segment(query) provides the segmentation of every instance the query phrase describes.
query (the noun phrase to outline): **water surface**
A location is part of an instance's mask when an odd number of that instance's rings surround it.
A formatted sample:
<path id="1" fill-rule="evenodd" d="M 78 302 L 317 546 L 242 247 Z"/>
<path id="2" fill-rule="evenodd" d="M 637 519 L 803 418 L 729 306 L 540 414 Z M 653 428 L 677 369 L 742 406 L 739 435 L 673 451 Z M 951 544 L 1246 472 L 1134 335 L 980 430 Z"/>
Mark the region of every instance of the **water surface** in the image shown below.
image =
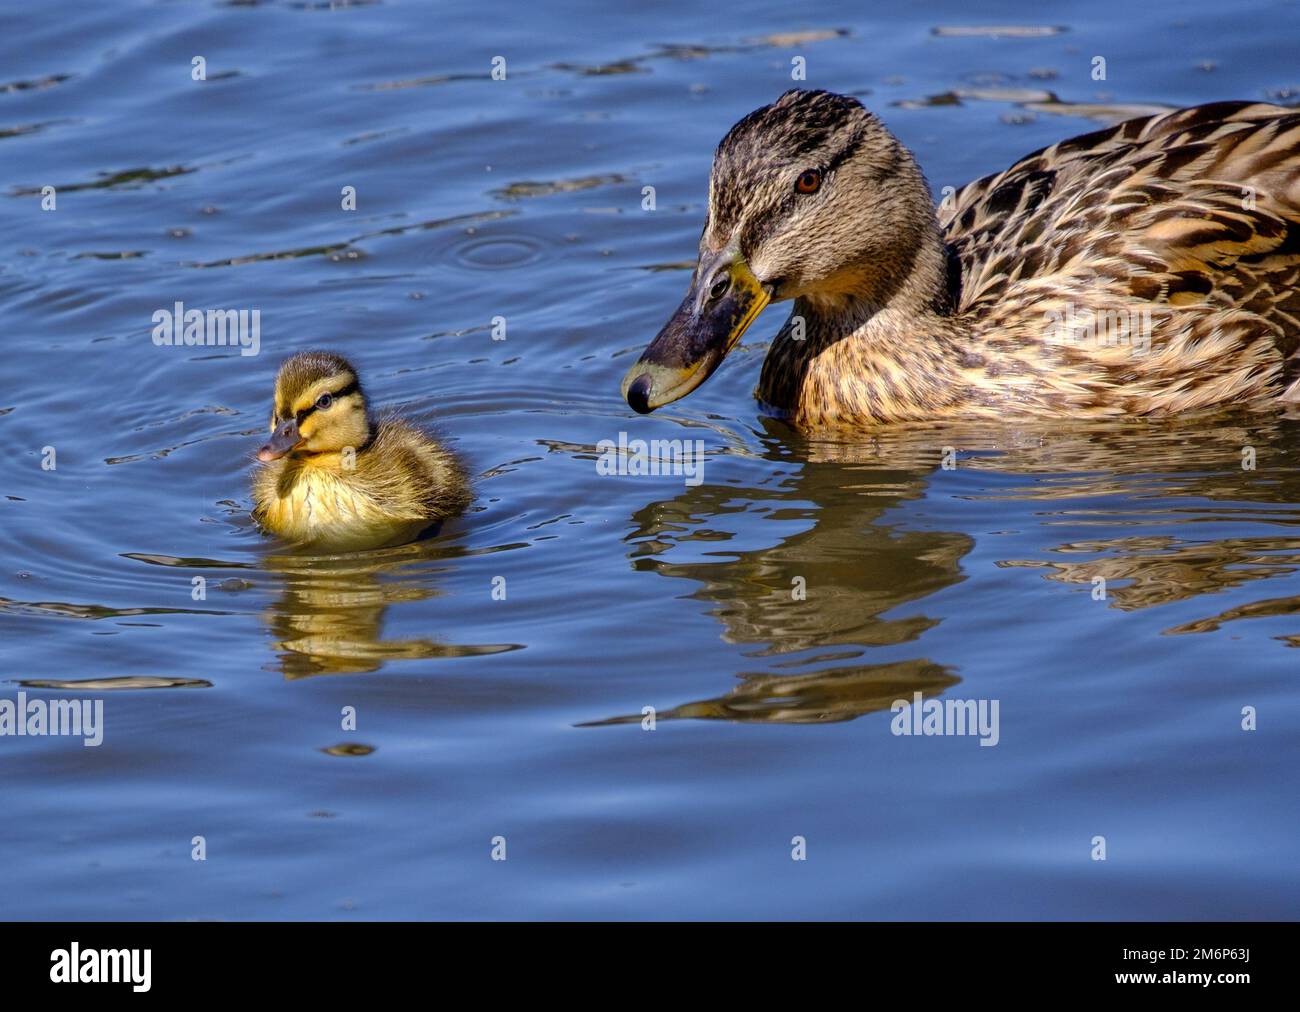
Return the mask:
<path id="1" fill-rule="evenodd" d="M 1218 416 L 1152 425 L 902 426 L 856 440 L 811 439 L 762 416 L 750 396 L 765 347 L 788 309 L 771 308 L 706 387 L 649 418 L 634 417 L 617 394 L 620 377 L 681 298 L 701 225 L 711 150 L 733 121 L 791 86 L 792 59 L 804 58 L 808 84 L 858 94 L 915 150 L 936 193 L 1135 109 L 1235 97 L 1297 102 L 1297 3 L 1183 4 L 1173 13 L 1116 2 L 1035 5 L 1034 32 L 971 34 L 957 27 L 1025 24 L 1021 4 L 829 5 L 748 4 L 743 19 L 682 3 L 596 11 L 583 4 L 55 3 L 8 9 L 0 39 L 0 304 L 3 308 L 0 697 L 104 699 L 105 742 L 0 737 L 2 916 L 18 918 L 839 917 L 896 918 L 1288 918 L 1300 909 L 1296 855 L 1300 637 L 1300 423 L 1281 416 Z M 403 548 L 323 559 L 285 552 L 251 525 L 247 481 L 281 357 L 307 347 L 333 347 L 356 360 L 376 401 L 438 426 L 476 474 L 476 507 L 437 537 Z M 153 346 L 151 316 L 175 304 L 261 310 L 261 353 Z M 913 695 L 999 701 L 1000 741 L 892 735 L 890 703 Z M 628 438 L 703 440 L 704 479 L 597 475 L 598 442 Z M 56 187 L 57 210 L 41 210 L 41 187 Z"/>

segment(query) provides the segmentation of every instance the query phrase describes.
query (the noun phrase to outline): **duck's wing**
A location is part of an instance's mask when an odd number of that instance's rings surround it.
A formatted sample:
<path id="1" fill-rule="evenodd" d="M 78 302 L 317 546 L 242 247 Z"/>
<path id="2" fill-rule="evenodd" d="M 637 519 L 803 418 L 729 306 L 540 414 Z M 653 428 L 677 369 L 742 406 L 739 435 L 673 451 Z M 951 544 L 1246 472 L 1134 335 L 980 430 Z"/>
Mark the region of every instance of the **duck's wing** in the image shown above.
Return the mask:
<path id="1" fill-rule="evenodd" d="M 1227 326 L 1234 344 L 1272 341 L 1271 356 L 1287 363 L 1288 382 L 1294 379 L 1300 347 L 1300 110 L 1260 103 L 1221 102 L 1134 119 L 1036 151 L 1006 170 L 967 185 L 939 207 L 940 222 L 961 270 L 957 312 L 973 314 L 992 327 L 1044 299 L 1074 299 L 1087 308 L 1143 303 L 1198 309 L 1204 318 L 1185 335 L 1198 344 Z"/>

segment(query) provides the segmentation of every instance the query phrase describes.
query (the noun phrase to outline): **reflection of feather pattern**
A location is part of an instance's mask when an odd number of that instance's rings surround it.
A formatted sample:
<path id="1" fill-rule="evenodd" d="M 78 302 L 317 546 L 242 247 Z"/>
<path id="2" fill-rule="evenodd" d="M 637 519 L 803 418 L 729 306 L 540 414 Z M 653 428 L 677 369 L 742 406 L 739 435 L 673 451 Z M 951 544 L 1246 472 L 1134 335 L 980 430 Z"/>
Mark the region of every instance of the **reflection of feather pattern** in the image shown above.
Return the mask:
<path id="1" fill-rule="evenodd" d="M 322 557 L 297 553 L 268 556 L 265 567 L 283 583 L 283 592 L 265 614 L 277 655 L 277 667 L 290 679 L 326 674 L 348 674 L 376 671 L 391 661 L 488 655 L 517 648 L 512 644 L 465 644 L 449 642 L 436 635 L 411 638 L 385 638 L 384 625 L 389 608 L 437 598 L 440 592 L 427 584 L 427 575 L 415 563 L 445 557 L 445 546 L 426 542 L 371 554 Z"/>
<path id="2" fill-rule="evenodd" d="M 895 699 L 952 693 L 957 682 L 943 621 L 953 608 L 935 596 L 969 577 L 972 536 L 935 525 L 931 511 L 919 525 L 909 502 L 955 495 L 1015 515 L 1018 509 L 1038 518 L 1046 546 L 1030 558 L 985 554 L 982 562 L 1010 571 L 1038 570 L 1050 583 L 1019 583 L 1026 609 L 1069 584 L 1086 607 L 1135 611 L 1203 598 L 1207 615 L 1166 630 L 1171 633 L 1207 632 L 1234 621 L 1300 615 L 1300 599 L 1269 588 L 1300 569 L 1300 476 L 1287 462 L 1294 456 L 1295 430 L 1272 416 L 1235 413 L 1162 420 L 1090 421 L 1064 427 L 1040 420 L 1016 426 L 978 421 L 906 423 L 879 428 L 866 440 L 858 433 L 824 434 L 797 444 L 800 467 L 789 470 L 791 435 L 782 423 L 765 419 L 772 451 L 752 469 L 780 476 L 747 484 L 705 482 L 632 514 L 629 552 L 638 567 L 686 584 L 718 624 L 723 641 L 741 646 L 749 667 L 735 683 L 722 676 L 683 703 L 658 709 L 658 717 L 810 723 L 839 720 L 887 709 Z M 725 560 L 700 551 L 697 542 L 727 541 L 732 535 L 721 519 L 738 510 L 780 520 L 767 543 L 750 544 Z M 1276 533 L 1215 538 L 1208 520 L 1274 527 Z M 1243 501 L 1242 446 L 1260 449 L 1261 476 Z M 1068 522 L 1097 530 L 1099 535 L 1063 541 L 1052 533 Z M 938 469 L 945 445 L 960 451 L 959 475 Z M 1217 596 L 1234 589 L 1261 599 L 1224 608 Z M 1106 602 L 1086 600 L 1098 575 L 1108 580 Z M 595 724 L 633 724 L 643 718 L 640 714 L 598 719 Z M 879 647 L 905 659 L 869 663 Z M 1300 647 L 1300 633 L 1283 628 L 1280 642 Z M 805 601 L 791 596 L 795 576 L 808 588 Z M 942 491 L 956 477 L 959 491 Z"/>
<path id="3" fill-rule="evenodd" d="M 779 723 L 796 724 L 829 723 L 851 720 L 870 712 L 890 709 L 900 699 L 910 702 L 914 693 L 937 695 L 960 681 L 941 666 L 919 659 L 882 664 L 830 669 L 807 674 L 776 676 L 744 673 L 741 684 L 719 697 L 673 707 L 658 714 L 658 719 L 720 719 L 751 723 Z M 598 726 L 641 722 L 641 713 L 587 722 L 578 726 Z"/>

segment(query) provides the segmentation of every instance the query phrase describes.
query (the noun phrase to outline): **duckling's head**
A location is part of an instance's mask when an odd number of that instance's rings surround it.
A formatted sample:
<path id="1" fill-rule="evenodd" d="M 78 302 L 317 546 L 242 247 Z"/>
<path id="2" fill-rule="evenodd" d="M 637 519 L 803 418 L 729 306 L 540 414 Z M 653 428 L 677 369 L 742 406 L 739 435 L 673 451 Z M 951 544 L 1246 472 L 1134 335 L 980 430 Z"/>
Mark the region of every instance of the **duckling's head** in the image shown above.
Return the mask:
<path id="1" fill-rule="evenodd" d="M 801 297 L 812 306 L 831 313 L 884 307 L 909 280 L 918 254 L 942 262 L 934 210 L 925 181 L 909 151 L 855 98 L 823 91 L 793 90 L 743 118 L 728 132 L 715 153 L 710 182 L 709 211 L 699 246 L 699 258 L 686 299 L 623 380 L 623 394 L 633 408 L 644 413 L 684 396 L 706 380 L 768 302 Z"/>
<path id="2" fill-rule="evenodd" d="M 360 449 L 369 442 L 371 428 L 365 398 L 355 370 L 345 358 L 333 353 L 313 351 L 296 354 L 283 363 L 277 375 L 270 427 L 271 439 L 259 449 L 257 456 L 263 462 L 273 461 L 292 453 L 305 455 L 340 452 L 348 448 Z"/>

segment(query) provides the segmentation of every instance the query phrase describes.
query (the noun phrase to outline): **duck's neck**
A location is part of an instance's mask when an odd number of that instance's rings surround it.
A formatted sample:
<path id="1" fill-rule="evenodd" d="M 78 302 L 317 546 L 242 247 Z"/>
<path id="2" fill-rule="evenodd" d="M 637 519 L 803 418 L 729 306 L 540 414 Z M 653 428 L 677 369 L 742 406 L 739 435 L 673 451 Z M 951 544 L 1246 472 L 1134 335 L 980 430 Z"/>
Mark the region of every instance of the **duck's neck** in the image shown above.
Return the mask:
<path id="1" fill-rule="evenodd" d="M 927 417 L 956 400 L 959 385 L 958 368 L 967 350 L 958 321 L 952 317 L 947 254 L 936 227 L 917 244 L 912 260 L 887 284 L 869 286 L 878 296 L 849 292 L 796 298 L 790 319 L 774 340 L 763 366 L 756 396 L 776 412 L 804 424 L 864 423 Z"/>

